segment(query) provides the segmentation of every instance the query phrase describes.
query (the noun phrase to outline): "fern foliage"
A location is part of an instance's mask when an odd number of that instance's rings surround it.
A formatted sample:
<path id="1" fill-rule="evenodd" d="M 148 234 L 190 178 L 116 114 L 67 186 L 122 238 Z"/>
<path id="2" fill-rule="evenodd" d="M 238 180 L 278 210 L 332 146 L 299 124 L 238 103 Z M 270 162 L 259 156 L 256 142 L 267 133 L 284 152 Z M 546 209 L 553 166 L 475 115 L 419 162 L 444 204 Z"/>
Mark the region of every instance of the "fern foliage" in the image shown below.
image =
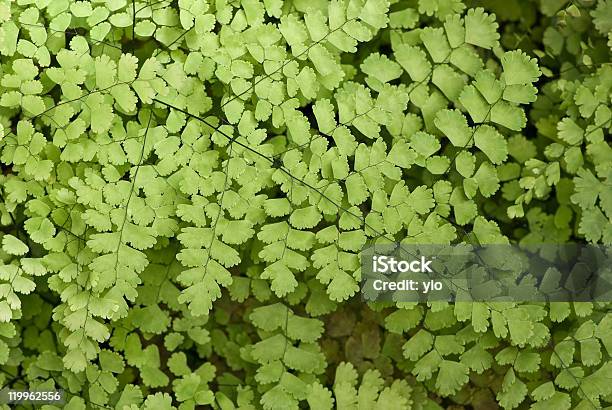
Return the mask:
<path id="1" fill-rule="evenodd" d="M 361 248 L 371 241 L 433 244 L 578 242 L 612 245 L 612 108 L 612 0 L 517 0 L 346 0 L 136 1 L 1 0 L 0 11 L 0 384 L 13 390 L 64 390 L 67 409 L 281 409 L 598 408 L 612 405 L 612 316 L 609 303 L 364 303 L 359 295 Z"/>

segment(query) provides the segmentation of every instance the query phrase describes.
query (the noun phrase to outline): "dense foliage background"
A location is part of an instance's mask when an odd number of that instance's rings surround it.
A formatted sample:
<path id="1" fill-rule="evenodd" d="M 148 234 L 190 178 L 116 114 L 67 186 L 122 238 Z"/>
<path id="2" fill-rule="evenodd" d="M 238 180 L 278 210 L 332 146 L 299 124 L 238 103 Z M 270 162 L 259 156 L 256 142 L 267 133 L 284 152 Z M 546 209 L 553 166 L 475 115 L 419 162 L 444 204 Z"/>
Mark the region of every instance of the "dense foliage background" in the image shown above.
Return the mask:
<path id="1" fill-rule="evenodd" d="M 501 243 L 580 242 L 612 244 L 612 149 L 610 144 L 612 73 L 612 0 L 471 1 L 445 0 L 245 0 L 241 1 L 5 0 L 0 1 L 0 241 L 0 383 L 13 389 L 65 389 L 67 409 L 314 408 L 404 409 L 473 408 L 593 409 L 612 405 L 612 316 L 609 303 L 494 303 L 366 304 L 359 298 L 359 251 L 367 241 L 403 241 L 409 243 Z"/>

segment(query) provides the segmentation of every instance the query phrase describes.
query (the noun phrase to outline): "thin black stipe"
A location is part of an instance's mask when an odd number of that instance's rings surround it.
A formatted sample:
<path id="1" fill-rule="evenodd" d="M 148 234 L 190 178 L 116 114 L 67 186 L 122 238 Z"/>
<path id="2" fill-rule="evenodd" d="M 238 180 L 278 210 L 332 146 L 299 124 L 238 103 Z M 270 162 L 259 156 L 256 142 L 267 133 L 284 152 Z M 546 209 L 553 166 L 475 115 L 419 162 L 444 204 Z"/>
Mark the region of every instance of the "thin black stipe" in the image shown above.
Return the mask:
<path id="1" fill-rule="evenodd" d="M 158 99 L 156 97 L 152 100 L 169 108 L 174 109 L 190 117 L 202 122 L 232 142 L 268 161 L 272 166 L 285 174 L 290 178 L 312 190 L 339 209 L 339 210 L 352 216 L 362 221 L 365 227 L 376 234 L 376 238 L 383 237 L 393 243 L 394 238 L 390 238 L 367 223 L 364 217 L 344 207 L 323 193 L 311 184 L 294 175 L 282 165 L 277 167 L 273 165 L 278 164 L 275 159 L 267 156 L 261 153 L 249 146 L 239 141 L 234 137 L 230 136 L 220 129 L 220 125 L 216 126 L 205 119 Z"/>

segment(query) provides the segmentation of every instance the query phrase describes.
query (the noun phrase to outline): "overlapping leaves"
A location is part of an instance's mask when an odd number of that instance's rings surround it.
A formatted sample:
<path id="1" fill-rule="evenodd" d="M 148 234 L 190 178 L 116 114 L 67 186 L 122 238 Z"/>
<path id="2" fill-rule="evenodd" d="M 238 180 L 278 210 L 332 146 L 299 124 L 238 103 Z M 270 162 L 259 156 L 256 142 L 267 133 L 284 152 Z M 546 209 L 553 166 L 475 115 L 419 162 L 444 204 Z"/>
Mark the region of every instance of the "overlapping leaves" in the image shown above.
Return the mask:
<path id="1" fill-rule="evenodd" d="M 181 2 L 71 2 L 0 5 L 2 161 L 0 219 L 3 225 L 0 309 L 0 360 L 10 376 L 24 373 L 30 386 L 68 389 L 72 409 L 91 405 L 149 409 L 251 406 L 298 408 L 304 402 L 314 408 L 375 408 L 424 406 L 427 389 L 461 403 L 461 393 L 475 373 L 495 377 L 495 399 L 505 408 L 517 407 L 529 393 L 535 407 L 595 402 L 611 394 L 601 386 L 609 378 L 607 316 L 593 306 L 471 305 L 399 306 L 382 322 L 394 336 L 384 338 L 389 357 L 349 365 L 334 338 L 324 336 L 327 315 L 356 298 L 360 278 L 359 251 L 367 241 L 451 243 L 468 231 L 481 243 L 559 236 L 570 237 L 568 225 L 579 207 L 577 234 L 593 242 L 610 242 L 610 148 L 604 137 L 610 122 L 606 86 L 607 68 L 551 90 L 553 97 L 573 101 L 562 115 L 541 114 L 543 101 L 535 102 L 537 132 L 556 141 L 543 150 L 527 136 L 525 106 L 535 101 L 541 70 L 535 58 L 520 50 L 502 51 L 497 18 L 482 8 L 467 8 L 459 1 L 423 1 L 390 5 L 380 0 L 284 3 L 279 1 Z M 549 331 L 550 323 L 593 316 L 568 337 Z M 496 225 L 524 216 L 532 231 L 528 234 L 503 231 Z M 395 366 L 425 386 L 414 387 L 404 380 L 387 383 L 382 374 Z M 544 365 L 558 373 L 555 384 L 526 382 Z M 552 216 L 531 203 L 552 196 L 556 188 L 558 209 Z M 592 11 L 595 27 L 605 35 L 605 1 Z M 366 351 L 377 344 L 366 337 L 346 342 Z M 559 37 L 549 30 L 544 43 L 558 51 Z M 552 353 L 545 364 L 534 351 L 550 346 Z M 333 383 L 323 374 L 336 364 Z M 576 346 L 580 346 L 580 365 L 574 365 Z"/>

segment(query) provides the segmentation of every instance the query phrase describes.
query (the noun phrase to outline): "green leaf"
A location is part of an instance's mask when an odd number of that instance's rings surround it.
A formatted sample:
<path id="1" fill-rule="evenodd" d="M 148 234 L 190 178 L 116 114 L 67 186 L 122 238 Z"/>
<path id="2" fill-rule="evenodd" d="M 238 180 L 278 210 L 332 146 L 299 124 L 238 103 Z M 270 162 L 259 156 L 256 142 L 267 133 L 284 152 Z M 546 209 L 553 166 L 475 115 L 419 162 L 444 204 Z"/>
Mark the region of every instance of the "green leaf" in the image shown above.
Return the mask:
<path id="1" fill-rule="evenodd" d="M 417 326 L 420 322 L 422 318 L 422 312 L 418 309 L 412 309 L 408 310 L 404 309 L 399 309 L 394 312 L 385 318 L 385 327 L 392 332 L 397 333 L 401 333 L 411 329 Z"/>
<path id="2" fill-rule="evenodd" d="M 434 122 L 436 126 L 451 142 L 455 147 L 466 147 L 470 142 L 472 135 L 472 133 L 467 123 L 466 119 L 460 111 L 456 110 L 440 110 L 436 116 Z"/>
<path id="3" fill-rule="evenodd" d="M 394 53 L 396 60 L 409 75 L 414 82 L 422 82 L 431 74 L 431 65 L 427 59 L 425 53 L 419 48 L 414 46 L 410 46 L 402 44 L 395 49 Z"/>
<path id="4" fill-rule="evenodd" d="M 436 138 L 432 135 L 419 131 L 413 135 L 410 141 L 410 145 L 416 152 L 425 157 L 428 157 L 432 155 L 440 149 L 440 144 Z"/>
<path id="5" fill-rule="evenodd" d="M 29 250 L 28 246 L 21 241 L 17 238 L 9 234 L 5 234 L 2 238 L 2 249 L 6 252 L 13 255 L 25 255 Z"/>
<path id="6" fill-rule="evenodd" d="M 402 67 L 384 55 L 381 55 L 377 53 L 372 53 L 364 60 L 360 67 L 364 73 L 375 78 L 382 83 L 388 82 L 400 77 L 402 73 Z"/>
<path id="7" fill-rule="evenodd" d="M 487 49 L 493 48 L 497 43 L 499 36 L 497 30 L 499 26 L 495 21 L 495 16 L 485 13 L 483 8 L 479 8 L 473 9 L 469 9 L 465 17 L 465 42 Z"/>
<path id="8" fill-rule="evenodd" d="M 559 122 L 557 126 L 558 134 L 559 138 L 566 142 L 570 145 L 576 145 L 582 142 L 583 137 L 584 133 L 583 129 L 570 118 L 565 118 Z"/>
<path id="9" fill-rule="evenodd" d="M 436 387 L 442 396 L 448 396 L 457 392 L 469 379 L 467 366 L 461 363 L 447 360 L 443 360 L 439 366 L 440 370 L 436 382 Z"/>
<path id="10" fill-rule="evenodd" d="M 434 337 L 428 332 L 422 329 L 421 329 L 404 344 L 403 348 L 404 356 L 408 358 L 413 361 L 416 361 L 432 348 L 434 341 Z"/>
<path id="11" fill-rule="evenodd" d="M 485 122 L 491 111 L 491 109 L 486 101 L 477 90 L 474 86 L 470 85 L 464 88 L 459 97 L 459 102 L 466 108 L 474 123 L 480 123 Z"/>
<path id="12" fill-rule="evenodd" d="M 474 143 L 482 152 L 486 154 L 490 161 L 495 164 L 499 164 L 505 161 L 508 155 L 507 143 L 504 137 L 493 127 L 486 125 L 482 125 L 477 128 L 474 133 Z"/>
<path id="13" fill-rule="evenodd" d="M 307 397 L 307 401 L 310 407 L 324 410 L 327 409 L 332 409 L 334 402 L 334 400 L 330 391 L 317 382 L 315 382 L 309 386 L 309 391 Z"/>
<path id="14" fill-rule="evenodd" d="M 513 105 L 505 101 L 500 101 L 491 108 L 490 117 L 491 121 L 501 125 L 511 130 L 518 131 L 525 127 L 526 119 L 524 111 L 519 107 Z"/>
<path id="15" fill-rule="evenodd" d="M 503 70 L 502 78 L 506 85 L 529 84 L 537 81 L 541 73 L 539 69 L 535 58 L 529 58 L 529 56 L 519 50 L 505 52 L 501 59 Z"/>
<path id="16" fill-rule="evenodd" d="M 461 151 L 455 159 L 455 166 L 457 170 L 463 177 L 468 178 L 473 175 L 475 168 L 475 159 L 473 155 L 466 151 Z"/>
<path id="17" fill-rule="evenodd" d="M 427 27 L 421 31 L 420 36 L 434 63 L 443 63 L 450 54 L 451 50 L 443 30 L 442 28 L 435 28 Z"/>
<path id="18" fill-rule="evenodd" d="M 523 401 L 527 393 L 527 387 L 521 380 L 516 377 L 514 372 L 511 368 L 506 374 L 503 380 L 502 389 L 497 395 L 496 397 L 504 408 L 511 409 L 519 406 Z"/>

